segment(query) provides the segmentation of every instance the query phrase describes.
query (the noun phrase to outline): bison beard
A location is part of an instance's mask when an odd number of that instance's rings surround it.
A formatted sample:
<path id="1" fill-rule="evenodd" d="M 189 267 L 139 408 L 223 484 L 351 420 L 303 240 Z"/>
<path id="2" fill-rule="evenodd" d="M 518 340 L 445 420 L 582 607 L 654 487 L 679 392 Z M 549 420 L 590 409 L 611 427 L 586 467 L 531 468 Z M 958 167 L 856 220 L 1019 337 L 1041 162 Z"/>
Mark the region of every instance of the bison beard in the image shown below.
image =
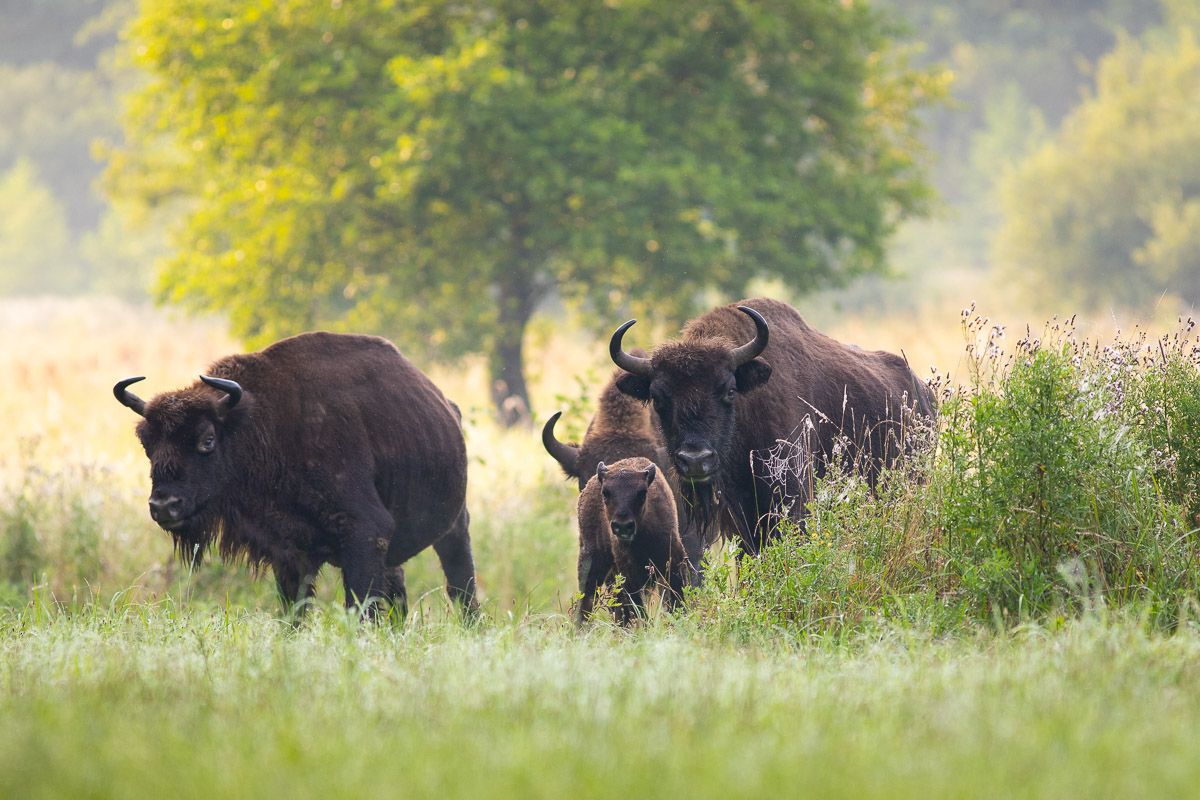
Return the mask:
<path id="1" fill-rule="evenodd" d="M 212 544 L 225 560 L 244 559 L 256 567 L 271 565 L 285 608 L 311 596 L 316 573 L 325 562 L 343 569 L 347 606 L 387 599 L 403 613 L 406 601 L 402 563 L 430 545 L 440 558 L 451 597 L 470 609 L 475 609 L 475 578 L 465 505 L 466 453 L 457 408 L 388 341 L 375 337 L 314 333 L 283 340 L 260 352 L 222 358 L 193 386 L 144 401 L 129 392 L 130 378 L 113 387 L 117 399 L 143 417 L 136 430 L 151 463 L 150 515 L 172 535 L 178 555 L 195 563 Z"/>
<path id="2" fill-rule="evenodd" d="M 777 532 L 781 518 L 801 518 L 811 475 L 820 475 L 835 456 L 873 481 L 908 445 L 907 429 L 915 417 L 935 418 L 932 394 L 897 355 L 845 345 L 809 327 L 794 308 L 774 300 L 759 298 L 715 309 L 688 322 L 679 339 L 661 344 L 648 359 L 623 351 L 622 338 L 633 320 L 616 329 L 609 346 L 613 361 L 627 373 L 616 382 L 621 391 L 654 406 L 673 467 L 679 479 L 682 504 L 694 525 L 736 536 L 744 552 L 756 553 Z M 783 441 L 803 450 L 799 468 L 773 475 L 754 468 Z"/>

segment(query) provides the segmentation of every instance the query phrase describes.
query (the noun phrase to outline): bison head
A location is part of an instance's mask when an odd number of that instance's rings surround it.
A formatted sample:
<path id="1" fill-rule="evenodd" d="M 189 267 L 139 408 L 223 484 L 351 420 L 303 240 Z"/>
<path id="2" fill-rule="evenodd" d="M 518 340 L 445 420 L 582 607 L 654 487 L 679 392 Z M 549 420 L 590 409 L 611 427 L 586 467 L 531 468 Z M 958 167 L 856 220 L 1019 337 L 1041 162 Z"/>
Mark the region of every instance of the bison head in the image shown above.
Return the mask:
<path id="1" fill-rule="evenodd" d="M 616 382 L 622 392 L 639 399 L 652 402 L 660 423 L 669 455 L 680 477 L 688 484 L 707 484 L 719 479 L 722 460 L 729 452 L 736 421 L 736 400 L 739 395 L 756 389 L 770 379 L 771 367 L 758 357 L 768 345 L 769 329 L 763 317 L 751 308 L 739 305 L 739 310 L 751 317 L 756 327 L 755 339 L 734 348 L 725 339 L 697 337 L 665 343 L 656 349 L 651 358 L 640 358 L 622 350 L 622 336 L 636 320 L 630 320 L 617 329 L 610 342 L 610 353 L 614 362 L 627 372 Z"/>
<path id="2" fill-rule="evenodd" d="M 601 487 L 601 492 L 611 533 L 620 542 L 628 544 L 636 538 L 642 518 L 648 491 L 656 477 L 656 467 L 652 464 L 641 470 L 621 468 L 611 470 L 602 460 L 596 468 L 596 478 Z"/>
<path id="3" fill-rule="evenodd" d="M 247 412 L 243 389 L 236 381 L 201 376 L 202 383 L 187 389 L 160 394 L 147 403 L 127 390 L 129 385 L 143 379 L 139 377 L 122 380 L 113 387 L 117 400 L 143 417 L 137 428 L 137 435 L 151 463 L 152 490 L 149 499 L 150 517 L 179 540 L 206 545 L 215 519 L 214 513 L 219 498 L 235 475 L 228 458 L 230 435 Z"/>

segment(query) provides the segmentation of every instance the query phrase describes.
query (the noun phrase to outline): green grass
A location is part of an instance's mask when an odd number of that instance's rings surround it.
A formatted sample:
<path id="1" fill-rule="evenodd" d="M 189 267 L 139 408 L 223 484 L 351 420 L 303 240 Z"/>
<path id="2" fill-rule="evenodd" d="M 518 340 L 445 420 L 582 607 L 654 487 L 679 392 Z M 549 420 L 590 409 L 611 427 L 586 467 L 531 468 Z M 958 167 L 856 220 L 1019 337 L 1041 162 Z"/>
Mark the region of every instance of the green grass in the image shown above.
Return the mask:
<path id="1" fill-rule="evenodd" d="M 66 613 L 6 612 L 0 643 L 0 795 L 10 797 L 425 796 L 530 797 L 760 796 L 873 797 L 1093 797 L 1196 796 L 1200 788 L 1200 632 L 1190 625 L 1168 637 L 1139 622 L 1090 616 L 1052 630 L 1039 627 L 939 640 L 908 630 L 885 629 L 834 645 L 820 640 L 742 649 L 711 639 L 685 623 L 653 624 L 630 634 L 602 625 L 578 636 L 559 615 L 464 628 L 451 624 L 424 624 L 404 630 L 357 625 L 332 608 L 323 609 L 296 631 L 259 612 L 187 610 L 172 604 L 117 606 Z"/>

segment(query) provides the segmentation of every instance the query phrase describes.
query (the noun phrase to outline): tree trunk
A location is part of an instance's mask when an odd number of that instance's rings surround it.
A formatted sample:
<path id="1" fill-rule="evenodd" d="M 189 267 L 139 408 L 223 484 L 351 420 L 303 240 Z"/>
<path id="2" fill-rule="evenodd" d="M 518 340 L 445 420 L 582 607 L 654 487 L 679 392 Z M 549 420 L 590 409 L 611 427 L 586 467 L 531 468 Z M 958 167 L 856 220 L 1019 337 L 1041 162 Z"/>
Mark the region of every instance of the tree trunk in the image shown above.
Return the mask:
<path id="1" fill-rule="evenodd" d="M 499 289 L 497 326 L 490 358 L 491 395 L 499 421 L 507 427 L 530 423 L 529 399 L 524 373 L 523 341 L 524 333 L 538 299 L 529 271 L 534 265 L 527 262 L 514 265 L 498 278 Z"/>

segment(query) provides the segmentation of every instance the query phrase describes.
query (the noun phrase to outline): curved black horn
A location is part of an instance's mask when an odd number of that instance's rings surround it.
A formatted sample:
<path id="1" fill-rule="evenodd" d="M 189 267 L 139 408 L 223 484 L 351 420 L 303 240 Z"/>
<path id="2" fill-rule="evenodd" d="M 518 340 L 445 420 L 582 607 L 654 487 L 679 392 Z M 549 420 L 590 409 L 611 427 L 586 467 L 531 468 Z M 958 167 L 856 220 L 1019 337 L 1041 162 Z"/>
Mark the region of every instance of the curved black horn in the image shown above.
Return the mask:
<path id="1" fill-rule="evenodd" d="M 542 442 L 546 450 L 561 466 L 569 474 L 574 476 L 578 463 L 579 447 L 561 442 L 555 437 L 554 430 L 556 423 L 561 416 L 561 411 L 553 414 L 547 421 L 542 430 Z"/>
<path id="2" fill-rule="evenodd" d="M 625 352 L 622 348 L 622 339 L 625 332 L 636 323 L 636 320 L 629 320 L 620 326 L 614 333 L 610 341 L 610 355 L 614 363 L 626 371 L 639 376 L 648 377 L 652 375 L 651 359 L 638 357 Z"/>
<path id="3" fill-rule="evenodd" d="M 746 306 L 738 306 L 739 310 L 751 317 L 755 324 L 756 334 L 753 340 L 733 350 L 731 354 L 734 368 L 739 367 L 760 355 L 767 346 L 769 339 L 769 328 L 764 318 L 755 310 Z"/>
<path id="4" fill-rule="evenodd" d="M 145 403 L 142 399 L 127 391 L 127 387 L 132 384 L 139 382 L 145 379 L 144 375 L 122 379 L 113 386 L 113 393 L 118 402 L 134 411 L 144 417 Z"/>
<path id="5" fill-rule="evenodd" d="M 238 404 L 242 397 L 243 391 L 242 387 L 236 381 L 200 375 L 200 379 L 207 385 L 213 388 L 226 392 L 228 396 L 221 402 L 225 411 L 230 410 Z"/>

